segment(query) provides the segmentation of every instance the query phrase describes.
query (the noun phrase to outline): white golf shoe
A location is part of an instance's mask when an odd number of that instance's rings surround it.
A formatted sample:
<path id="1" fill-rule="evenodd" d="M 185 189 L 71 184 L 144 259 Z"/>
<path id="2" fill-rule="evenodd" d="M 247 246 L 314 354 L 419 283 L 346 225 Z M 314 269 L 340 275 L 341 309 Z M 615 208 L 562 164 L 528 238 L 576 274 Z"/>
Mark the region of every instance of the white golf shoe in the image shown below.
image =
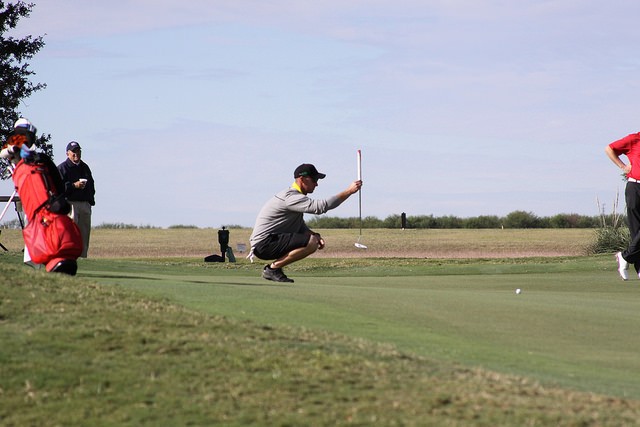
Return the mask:
<path id="1" fill-rule="evenodd" d="M 623 258 L 621 252 L 617 252 L 615 256 L 618 264 L 618 271 L 622 279 L 626 281 L 629 277 L 628 272 L 629 267 L 629 263 Z"/>

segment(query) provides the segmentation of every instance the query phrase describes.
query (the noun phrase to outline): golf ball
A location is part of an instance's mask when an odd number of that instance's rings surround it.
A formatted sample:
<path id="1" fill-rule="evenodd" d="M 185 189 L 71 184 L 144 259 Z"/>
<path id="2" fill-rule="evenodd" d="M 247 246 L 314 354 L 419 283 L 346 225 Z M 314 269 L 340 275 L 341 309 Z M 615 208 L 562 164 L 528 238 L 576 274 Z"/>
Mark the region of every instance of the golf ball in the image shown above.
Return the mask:
<path id="1" fill-rule="evenodd" d="M 515 290 L 516 295 L 517 294 L 520 294 L 521 293 L 521 289 L 519 288 Z"/>

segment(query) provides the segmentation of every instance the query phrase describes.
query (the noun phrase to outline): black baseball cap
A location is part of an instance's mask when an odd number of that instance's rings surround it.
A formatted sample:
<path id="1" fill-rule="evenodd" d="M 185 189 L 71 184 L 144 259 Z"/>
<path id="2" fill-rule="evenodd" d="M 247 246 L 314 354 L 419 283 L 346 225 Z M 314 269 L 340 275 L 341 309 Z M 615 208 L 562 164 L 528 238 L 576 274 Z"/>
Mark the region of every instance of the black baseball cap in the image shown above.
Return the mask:
<path id="1" fill-rule="evenodd" d="M 70 141 L 72 142 L 69 142 L 66 148 L 66 151 L 71 151 L 80 150 L 81 148 L 79 144 L 75 141 Z"/>
<path id="2" fill-rule="evenodd" d="M 295 169 L 294 174 L 294 178 L 302 176 L 308 176 L 314 179 L 322 179 L 326 177 L 326 174 L 320 173 L 313 164 L 301 164 Z"/>

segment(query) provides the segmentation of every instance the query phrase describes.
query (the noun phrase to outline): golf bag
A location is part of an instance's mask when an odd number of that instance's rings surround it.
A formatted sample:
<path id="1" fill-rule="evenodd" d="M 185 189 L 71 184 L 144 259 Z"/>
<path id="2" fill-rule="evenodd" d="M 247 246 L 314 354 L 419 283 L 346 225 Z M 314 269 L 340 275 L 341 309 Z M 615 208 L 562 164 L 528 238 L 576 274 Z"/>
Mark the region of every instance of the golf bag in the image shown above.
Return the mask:
<path id="1" fill-rule="evenodd" d="M 83 242 L 78 227 L 68 215 L 71 207 L 63 193 L 63 185 L 58 170 L 53 162 L 47 155 L 38 153 L 32 155 L 19 161 L 14 170 L 12 176 L 15 187 L 20 197 L 28 223 L 23 230 L 25 245 L 32 262 L 38 264 L 44 264 L 47 271 L 52 272 L 58 272 L 75 275 L 77 270 L 77 258 L 82 254 Z"/>
<path id="2" fill-rule="evenodd" d="M 236 260 L 232 250 L 229 244 L 229 231 L 223 226 L 221 230 L 218 230 L 218 241 L 220 245 L 221 255 L 213 254 L 206 257 L 204 259 L 205 262 L 225 262 L 225 255 L 227 256 L 230 262 L 236 262 Z"/>

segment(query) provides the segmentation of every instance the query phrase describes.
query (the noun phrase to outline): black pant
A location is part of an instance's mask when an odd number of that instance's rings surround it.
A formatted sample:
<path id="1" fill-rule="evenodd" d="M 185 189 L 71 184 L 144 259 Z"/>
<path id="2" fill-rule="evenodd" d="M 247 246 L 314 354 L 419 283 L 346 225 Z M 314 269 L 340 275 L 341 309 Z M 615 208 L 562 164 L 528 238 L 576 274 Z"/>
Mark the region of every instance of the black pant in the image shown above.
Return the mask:
<path id="1" fill-rule="evenodd" d="M 634 264 L 636 271 L 640 273 L 640 183 L 631 182 L 627 182 L 625 190 L 625 199 L 627 207 L 627 218 L 631 241 L 629 247 L 624 251 L 622 253 L 623 258 L 628 262 Z"/>
<path id="2" fill-rule="evenodd" d="M 261 259 L 265 260 L 278 259 L 282 257 L 295 249 L 307 246 L 311 235 L 308 233 L 285 233 L 275 234 L 271 233 L 267 238 L 255 245 L 253 254 Z"/>

